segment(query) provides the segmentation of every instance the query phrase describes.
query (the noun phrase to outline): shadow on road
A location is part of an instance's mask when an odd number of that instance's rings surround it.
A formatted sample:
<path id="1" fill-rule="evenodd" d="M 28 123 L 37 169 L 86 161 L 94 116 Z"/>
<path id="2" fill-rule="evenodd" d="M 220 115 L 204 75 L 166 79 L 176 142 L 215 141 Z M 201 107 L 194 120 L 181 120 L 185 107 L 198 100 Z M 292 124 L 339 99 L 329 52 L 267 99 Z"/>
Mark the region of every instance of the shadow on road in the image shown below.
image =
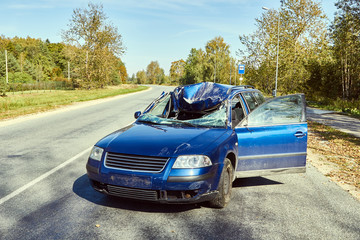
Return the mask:
<path id="1" fill-rule="evenodd" d="M 88 178 L 86 173 L 75 181 L 73 185 L 73 192 L 80 197 L 98 205 L 135 211 L 148 212 L 174 213 L 178 212 L 182 212 L 199 208 L 206 207 L 206 203 L 194 204 L 162 204 L 146 202 L 139 201 L 128 199 L 124 199 L 112 196 L 108 196 L 100 193 L 94 190 L 91 186 Z M 233 184 L 233 188 L 244 187 L 283 184 L 283 183 L 271 180 L 266 178 L 260 177 L 254 177 L 248 178 L 236 179 Z"/>
<path id="2" fill-rule="evenodd" d="M 163 204 L 144 202 L 128 199 L 124 199 L 116 197 L 104 195 L 94 190 L 91 186 L 88 178 L 86 174 L 84 174 L 75 181 L 73 185 L 73 192 L 80 197 L 98 205 L 104 206 L 106 207 L 117 208 L 135 211 L 148 212 L 173 213 L 182 212 L 194 209 L 201 208 L 202 204 L 188 204 L 184 205 L 178 204 Z"/>
<path id="3" fill-rule="evenodd" d="M 250 187 L 257 186 L 270 185 L 274 185 L 283 184 L 283 183 L 275 181 L 262 177 L 250 177 L 248 178 L 240 178 L 236 179 L 233 183 L 233 187 L 235 188 L 240 187 Z"/>

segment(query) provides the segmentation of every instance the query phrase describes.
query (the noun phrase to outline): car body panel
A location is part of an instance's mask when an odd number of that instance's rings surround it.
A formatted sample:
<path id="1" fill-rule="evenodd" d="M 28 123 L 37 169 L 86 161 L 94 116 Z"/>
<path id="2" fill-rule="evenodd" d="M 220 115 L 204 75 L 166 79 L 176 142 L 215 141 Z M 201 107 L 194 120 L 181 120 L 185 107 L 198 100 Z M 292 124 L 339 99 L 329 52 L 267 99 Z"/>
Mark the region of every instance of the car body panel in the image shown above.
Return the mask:
<path id="1" fill-rule="evenodd" d="M 102 140 L 96 145 L 105 148 L 106 152 L 120 152 L 124 154 L 145 155 L 151 156 L 170 157 L 175 157 L 183 153 L 190 154 L 198 154 L 198 150 L 201 149 L 206 153 L 206 148 L 210 145 L 225 133 L 223 129 L 196 128 L 190 127 L 178 127 L 162 125 L 153 125 L 145 123 L 135 123 L 127 127 L 125 131 L 116 132 L 111 140 L 107 139 Z"/>
<path id="2" fill-rule="evenodd" d="M 235 128 L 237 134 L 239 146 L 239 151 L 237 173 L 237 177 L 245 176 L 249 176 L 248 171 L 252 171 L 255 175 L 265 172 L 260 170 L 270 170 L 269 173 L 276 173 L 275 169 L 285 169 L 296 168 L 305 170 L 307 150 L 307 127 L 305 111 L 305 100 L 304 95 L 298 94 L 272 99 L 266 102 L 247 116 L 239 126 Z M 256 115 L 256 119 L 252 118 L 252 115 Z"/>
<path id="3" fill-rule="evenodd" d="M 238 156 L 239 163 L 236 171 L 245 171 L 265 169 L 297 167 L 304 167 L 306 163 L 306 146 L 307 140 L 306 136 L 300 137 L 295 136 L 296 133 L 301 132 L 307 135 L 307 123 L 301 124 L 281 125 L 262 127 L 251 127 L 247 128 L 243 127 L 235 129 L 239 140 L 239 158 Z"/>

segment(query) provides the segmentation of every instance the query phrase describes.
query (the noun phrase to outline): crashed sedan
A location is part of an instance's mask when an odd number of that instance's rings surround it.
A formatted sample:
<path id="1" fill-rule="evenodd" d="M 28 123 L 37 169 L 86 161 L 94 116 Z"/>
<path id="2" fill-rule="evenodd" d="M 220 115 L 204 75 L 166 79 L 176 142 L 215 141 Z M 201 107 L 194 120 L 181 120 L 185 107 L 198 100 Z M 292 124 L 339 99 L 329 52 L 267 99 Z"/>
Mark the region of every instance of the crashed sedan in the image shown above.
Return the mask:
<path id="1" fill-rule="evenodd" d="M 107 194 L 125 198 L 166 203 L 186 203 L 209 202 L 210 206 L 220 208 L 225 207 L 230 200 L 232 189 L 232 182 L 237 178 L 260 176 L 283 173 L 298 173 L 305 172 L 307 143 L 307 125 L 305 111 L 305 98 L 303 94 L 296 94 L 273 98 L 266 101 L 261 92 L 250 86 L 233 86 L 206 82 L 190 85 L 180 86 L 168 93 L 163 93 L 142 112 L 135 112 L 136 122 L 103 138 L 93 147 L 86 166 L 91 185 L 95 190 Z"/>

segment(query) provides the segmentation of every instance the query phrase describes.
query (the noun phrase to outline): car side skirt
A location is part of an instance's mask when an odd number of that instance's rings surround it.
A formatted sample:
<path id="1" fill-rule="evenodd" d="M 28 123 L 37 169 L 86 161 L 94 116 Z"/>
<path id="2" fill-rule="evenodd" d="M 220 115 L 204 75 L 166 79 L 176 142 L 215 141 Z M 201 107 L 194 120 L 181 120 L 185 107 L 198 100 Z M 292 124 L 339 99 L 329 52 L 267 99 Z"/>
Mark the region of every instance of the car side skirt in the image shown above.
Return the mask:
<path id="1" fill-rule="evenodd" d="M 296 153 L 292 153 L 274 154 L 261 155 L 245 156 L 238 156 L 238 160 L 256 159 L 274 158 L 294 157 L 302 156 L 306 156 L 308 154 L 305 152 L 300 152 Z"/>
<path id="2" fill-rule="evenodd" d="M 284 168 L 268 169 L 262 170 L 242 171 L 238 171 L 234 174 L 236 174 L 236 178 L 240 178 L 255 177 L 271 175 L 282 174 L 304 173 L 306 172 L 306 167 L 304 166 L 305 167 L 300 167 Z"/>

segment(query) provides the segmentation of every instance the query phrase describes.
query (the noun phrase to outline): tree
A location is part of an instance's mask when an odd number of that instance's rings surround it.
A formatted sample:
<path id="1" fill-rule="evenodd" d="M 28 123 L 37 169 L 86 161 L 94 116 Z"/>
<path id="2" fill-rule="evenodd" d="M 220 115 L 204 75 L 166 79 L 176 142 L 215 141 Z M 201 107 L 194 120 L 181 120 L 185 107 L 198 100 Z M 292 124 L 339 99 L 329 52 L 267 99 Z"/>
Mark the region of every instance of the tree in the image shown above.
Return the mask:
<path id="1" fill-rule="evenodd" d="M 124 64 L 120 66 L 119 69 L 119 74 L 121 79 L 121 83 L 125 84 L 127 80 L 128 76 L 126 68 Z"/>
<path id="2" fill-rule="evenodd" d="M 207 63 L 205 67 L 205 77 L 206 81 L 212 81 L 220 83 L 228 83 L 230 71 L 230 54 L 229 45 L 225 43 L 223 38 L 219 36 L 209 41 L 205 46 Z"/>
<path id="3" fill-rule="evenodd" d="M 180 81 L 184 76 L 185 72 L 185 66 L 186 64 L 184 60 L 180 59 L 180 60 L 172 62 L 171 64 L 170 71 L 170 76 L 171 80 L 170 84 L 177 85 L 179 85 Z"/>
<path id="4" fill-rule="evenodd" d="M 139 84 L 145 84 L 146 82 L 147 77 L 146 76 L 146 72 L 143 70 L 139 71 L 136 74 L 136 83 Z"/>
<path id="5" fill-rule="evenodd" d="M 326 17 L 322 11 L 319 2 L 312 0 L 287 0 L 279 11 L 271 10 L 264 13 L 260 18 L 256 20 L 257 29 L 253 34 L 240 36 L 240 41 L 243 45 L 244 49 L 239 51 L 239 55 L 247 66 L 247 77 L 251 78 L 252 84 L 268 93 L 274 88 L 276 64 L 276 59 L 279 16 L 280 18 L 280 31 L 279 66 L 278 89 L 284 93 L 289 93 L 303 91 L 311 74 L 306 67 L 308 63 L 314 59 L 319 59 L 327 45 L 327 34 L 325 20 Z"/>
<path id="6" fill-rule="evenodd" d="M 152 84 L 160 84 L 163 82 L 164 78 L 164 70 L 160 68 L 158 61 L 152 61 L 147 67 L 146 73 L 147 79 L 147 83 Z"/>
<path id="7" fill-rule="evenodd" d="M 69 59 L 77 65 L 76 70 L 82 79 L 82 87 L 88 88 L 95 87 L 102 87 L 111 82 L 110 76 L 115 71 L 117 72 L 115 68 L 117 62 L 119 58 L 125 51 L 122 40 L 122 36 L 118 32 L 117 28 L 106 22 L 107 18 L 103 10 L 103 6 L 100 4 L 89 3 L 87 9 L 75 9 L 73 12 L 73 16 L 68 25 L 69 29 L 67 31 L 63 31 L 62 36 L 64 41 L 69 44 L 77 47 L 77 49 L 71 48 L 67 51 Z M 70 51 L 75 50 L 75 52 Z"/>
<path id="8" fill-rule="evenodd" d="M 185 74 L 184 78 L 182 82 L 184 84 L 190 84 L 202 82 L 204 81 L 204 70 L 205 66 L 204 65 L 206 56 L 205 52 L 201 49 L 198 49 L 192 48 L 188 57 L 186 61 L 186 64 L 184 68 Z"/>
<path id="9" fill-rule="evenodd" d="M 335 4 L 339 10 L 337 15 L 336 15 L 331 27 L 331 36 L 334 46 L 334 55 L 337 61 L 337 65 L 341 67 L 339 71 L 341 74 L 341 86 L 343 99 L 349 99 L 358 98 L 360 95 L 360 42 L 359 38 L 360 32 L 360 2 L 349 0 L 340 0 Z"/>

